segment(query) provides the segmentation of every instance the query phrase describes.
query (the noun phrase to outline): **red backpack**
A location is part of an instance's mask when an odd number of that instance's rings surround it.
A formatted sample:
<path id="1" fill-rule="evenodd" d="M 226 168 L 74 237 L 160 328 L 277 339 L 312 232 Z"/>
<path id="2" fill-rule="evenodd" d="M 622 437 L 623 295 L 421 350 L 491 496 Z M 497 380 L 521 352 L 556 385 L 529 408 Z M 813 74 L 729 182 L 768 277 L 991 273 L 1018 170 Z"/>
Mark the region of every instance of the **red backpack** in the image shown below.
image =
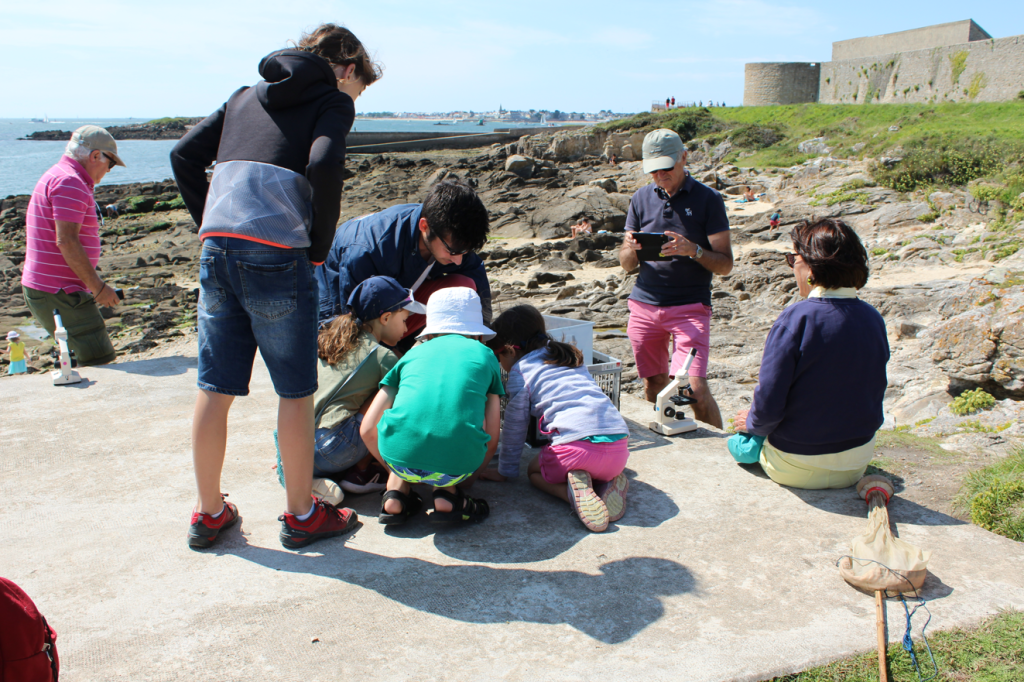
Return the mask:
<path id="1" fill-rule="evenodd" d="M 19 587 L 8 579 L 0 578 L 0 663 L 0 682 L 58 682 L 59 660 L 55 645 L 56 633 L 47 623 L 29 596 Z"/>

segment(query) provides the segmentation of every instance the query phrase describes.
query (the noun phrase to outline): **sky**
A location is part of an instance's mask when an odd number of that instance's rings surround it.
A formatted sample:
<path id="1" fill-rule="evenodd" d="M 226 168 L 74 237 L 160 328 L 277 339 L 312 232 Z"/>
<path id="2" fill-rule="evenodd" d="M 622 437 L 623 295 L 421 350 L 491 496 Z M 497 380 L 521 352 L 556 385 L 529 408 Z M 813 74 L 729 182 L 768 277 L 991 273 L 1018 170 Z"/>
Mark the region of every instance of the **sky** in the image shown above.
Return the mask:
<path id="1" fill-rule="evenodd" d="M 528 109 L 574 112 L 638 112 L 665 98 L 739 105 L 742 100 L 744 63 L 762 61 L 830 61 L 832 41 L 880 34 L 972 18 L 996 38 L 1024 34 L 1024 15 L 1018 0 L 962 2 L 867 0 L 839 3 L 799 0 L 631 0 L 627 2 L 503 2 L 372 0 L 345 2 L 322 0 L 214 0 L 165 3 L 106 0 L 0 0 L 0 59 L 6 67 L 0 88 L 0 118 L 149 118 L 167 116 L 204 116 L 217 109 L 236 88 L 257 82 L 259 59 L 323 22 L 341 23 L 354 32 L 385 69 L 384 76 L 356 101 L 357 112 Z"/>

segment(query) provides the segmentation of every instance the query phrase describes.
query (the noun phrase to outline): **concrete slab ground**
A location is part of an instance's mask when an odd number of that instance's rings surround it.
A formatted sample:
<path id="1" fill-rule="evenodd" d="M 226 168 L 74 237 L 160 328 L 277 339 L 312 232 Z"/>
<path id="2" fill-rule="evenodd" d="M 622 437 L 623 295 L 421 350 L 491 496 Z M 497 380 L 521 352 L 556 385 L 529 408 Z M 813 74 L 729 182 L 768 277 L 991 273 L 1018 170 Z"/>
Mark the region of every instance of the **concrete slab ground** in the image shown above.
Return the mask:
<path id="1" fill-rule="evenodd" d="M 196 359 L 175 357 L 83 369 L 88 381 L 77 387 L 54 388 L 43 375 L 0 380 L 0 573 L 23 586 L 58 632 L 64 681 L 429 679 L 502 680 L 757 680 L 871 649 L 875 642 L 873 600 L 844 584 L 834 564 L 866 523 L 864 505 L 851 490 L 804 492 L 777 487 L 754 468 L 737 466 L 726 453 L 723 434 L 705 430 L 667 440 L 646 430 L 647 405 L 624 395 L 623 411 L 632 423 L 628 514 L 604 534 L 590 534 L 561 503 L 531 488 L 526 480 L 478 484 L 476 492 L 491 501 L 492 517 L 479 526 L 435 528 L 421 515 L 395 533 L 376 523 L 379 496 L 348 499 L 366 521 L 350 537 L 321 542 L 302 554 L 284 550 L 277 539 L 284 495 L 272 470 L 275 397 L 263 364 L 257 363 L 250 397 L 235 402 L 223 481 L 245 520 L 211 551 L 191 552 L 184 541 L 194 493 L 189 437 Z M 1005 607 L 1024 608 L 1024 546 L 897 497 L 890 510 L 902 538 L 934 552 L 926 592 L 933 617 L 930 631 L 970 624 Z M 890 604 L 891 639 L 902 636 L 902 609 Z"/>

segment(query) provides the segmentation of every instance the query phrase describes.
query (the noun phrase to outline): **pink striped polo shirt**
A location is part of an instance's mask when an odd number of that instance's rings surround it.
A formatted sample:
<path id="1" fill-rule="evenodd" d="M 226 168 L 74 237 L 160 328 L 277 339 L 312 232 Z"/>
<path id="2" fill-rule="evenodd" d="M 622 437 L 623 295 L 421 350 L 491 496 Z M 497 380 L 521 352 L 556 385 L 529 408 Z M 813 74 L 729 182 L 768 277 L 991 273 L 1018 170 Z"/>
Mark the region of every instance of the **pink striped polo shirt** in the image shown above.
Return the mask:
<path id="1" fill-rule="evenodd" d="M 62 156 L 60 161 L 46 172 L 36 185 L 28 206 L 26 218 L 27 245 L 22 280 L 24 286 L 47 293 L 88 291 L 86 286 L 66 263 L 56 243 L 55 220 L 81 224 L 79 239 L 93 267 L 97 265 L 101 250 L 97 216 L 93 194 L 94 182 L 80 163 L 68 156 Z"/>

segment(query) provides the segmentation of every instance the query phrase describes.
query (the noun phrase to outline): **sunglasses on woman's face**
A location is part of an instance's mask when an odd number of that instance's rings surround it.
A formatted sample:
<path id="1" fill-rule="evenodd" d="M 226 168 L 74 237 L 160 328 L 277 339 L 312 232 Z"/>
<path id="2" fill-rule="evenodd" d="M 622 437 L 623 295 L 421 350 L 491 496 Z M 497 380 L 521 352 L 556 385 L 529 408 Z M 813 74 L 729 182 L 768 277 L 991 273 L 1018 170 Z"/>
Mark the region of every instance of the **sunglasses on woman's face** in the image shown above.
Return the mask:
<path id="1" fill-rule="evenodd" d="M 796 260 L 798 254 L 792 253 L 786 253 L 784 254 L 787 265 L 791 268 L 794 268 Z"/>

